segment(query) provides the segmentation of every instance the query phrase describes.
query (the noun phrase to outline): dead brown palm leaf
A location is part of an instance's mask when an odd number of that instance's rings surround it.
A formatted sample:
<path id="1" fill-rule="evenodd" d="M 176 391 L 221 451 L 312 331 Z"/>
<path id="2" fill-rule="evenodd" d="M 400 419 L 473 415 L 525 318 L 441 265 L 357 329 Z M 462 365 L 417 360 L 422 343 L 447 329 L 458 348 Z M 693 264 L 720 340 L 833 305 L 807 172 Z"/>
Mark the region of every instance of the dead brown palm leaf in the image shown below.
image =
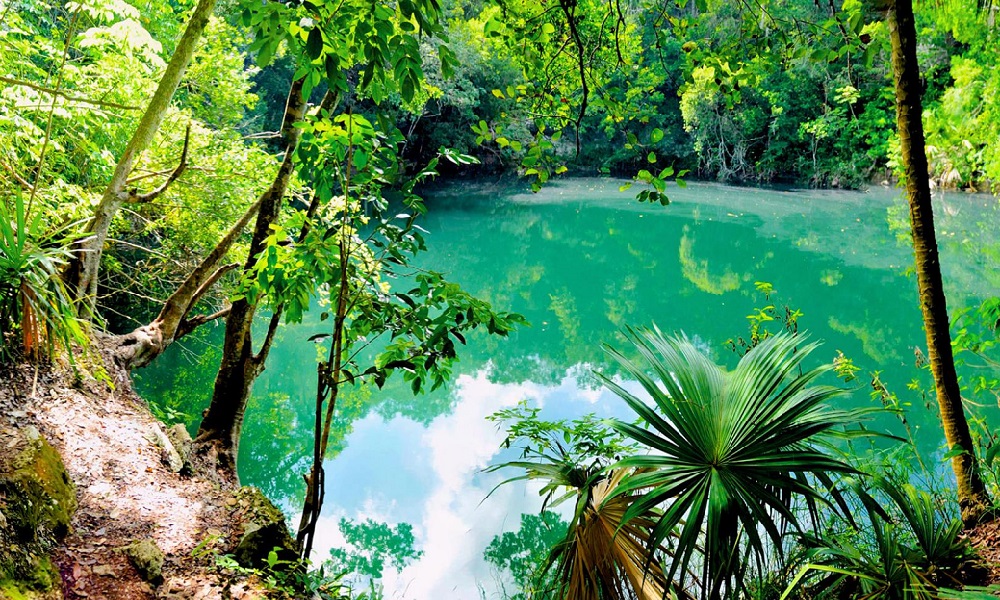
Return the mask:
<path id="1" fill-rule="evenodd" d="M 609 471 L 591 484 L 589 491 L 582 489 L 576 518 L 571 526 L 565 541 L 554 549 L 549 563 L 556 568 L 559 584 L 557 597 L 567 600 L 659 600 L 686 595 L 675 589 L 671 589 L 665 576 L 662 561 L 667 555 L 665 545 L 652 545 L 650 537 L 656 523 L 655 519 L 644 517 L 634 518 L 624 525 L 622 520 L 632 501 L 632 495 L 612 495 L 627 473 L 627 469 Z"/>

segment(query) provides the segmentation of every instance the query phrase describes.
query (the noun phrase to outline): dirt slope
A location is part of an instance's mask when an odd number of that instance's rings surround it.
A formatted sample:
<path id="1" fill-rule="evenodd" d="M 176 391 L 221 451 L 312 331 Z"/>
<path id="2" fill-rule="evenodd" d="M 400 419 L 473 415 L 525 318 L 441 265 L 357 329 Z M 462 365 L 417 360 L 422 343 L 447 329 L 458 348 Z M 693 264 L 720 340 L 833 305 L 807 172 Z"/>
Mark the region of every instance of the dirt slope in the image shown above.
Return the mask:
<path id="1" fill-rule="evenodd" d="M 227 553 L 243 530 L 239 522 L 240 507 L 232 485 L 202 477 L 187 477 L 170 471 L 153 432 L 163 427 L 151 415 L 143 400 L 133 393 L 127 374 L 119 371 L 104 375 L 93 357 L 80 360 L 83 375 L 75 378 L 65 364 L 55 368 L 22 366 L 6 371 L 0 385 L 0 431 L 35 426 L 61 454 L 65 467 L 76 487 L 79 507 L 73 518 L 71 533 L 63 540 L 54 557 L 62 576 L 66 599 L 224 598 L 254 598 L 263 596 L 261 590 L 246 590 L 246 583 L 236 583 L 216 568 L 212 549 Z M 151 538 L 165 555 L 162 584 L 155 586 L 143 581 L 122 550 L 132 542 Z"/>

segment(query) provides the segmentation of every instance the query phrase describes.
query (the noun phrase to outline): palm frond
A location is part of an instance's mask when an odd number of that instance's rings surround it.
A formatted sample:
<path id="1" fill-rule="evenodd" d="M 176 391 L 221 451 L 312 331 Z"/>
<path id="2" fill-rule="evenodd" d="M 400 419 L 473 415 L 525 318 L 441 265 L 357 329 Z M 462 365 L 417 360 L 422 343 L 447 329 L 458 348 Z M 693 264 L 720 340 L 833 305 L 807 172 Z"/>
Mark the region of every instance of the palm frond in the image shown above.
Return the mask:
<path id="1" fill-rule="evenodd" d="M 631 498 L 621 520 L 626 525 L 638 520 L 656 522 L 647 540 L 647 549 L 655 552 L 670 541 L 671 562 L 664 576 L 684 587 L 693 564 L 701 562 L 703 597 L 736 596 L 750 561 L 760 570 L 771 553 L 780 553 L 787 528 L 798 530 L 800 509 L 829 501 L 814 485 L 829 481 L 827 473 L 854 473 L 852 466 L 817 448 L 815 440 L 858 416 L 854 412 L 831 409 L 829 403 L 844 392 L 815 382 L 828 368 L 802 371 L 803 361 L 816 346 L 801 335 L 779 334 L 768 338 L 745 355 L 733 371 L 722 370 L 685 338 L 666 337 L 658 330 L 629 329 L 626 334 L 642 359 L 641 364 L 608 347 L 608 353 L 641 385 L 652 401 L 649 405 L 602 374 L 597 376 L 638 415 L 644 427 L 621 421 L 611 423 L 617 431 L 647 447 L 649 453 L 624 458 L 614 467 L 627 473 L 609 498 Z"/>

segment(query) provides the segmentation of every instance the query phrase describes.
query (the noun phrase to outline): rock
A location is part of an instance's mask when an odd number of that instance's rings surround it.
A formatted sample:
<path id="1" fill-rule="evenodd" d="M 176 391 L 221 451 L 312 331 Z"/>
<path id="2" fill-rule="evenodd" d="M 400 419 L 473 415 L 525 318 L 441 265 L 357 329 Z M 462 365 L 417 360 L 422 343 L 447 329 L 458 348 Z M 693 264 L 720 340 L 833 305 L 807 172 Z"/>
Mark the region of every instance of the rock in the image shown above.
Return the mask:
<path id="1" fill-rule="evenodd" d="M 168 429 L 165 433 L 183 462 L 180 473 L 187 475 L 191 474 L 193 471 L 191 460 L 193 449 L 193 441 L 185 426 L 179 422 Z"/>
<path id="2" fill-rule="evenodd" d="M 68 475 L 59 454 L 40 434 L 34 427 L 27 426 L 14 436 L 18 438 L 0 453 L 0 580 L 17 589 L 41 592 L 51 591 L 58 598 L 61 579 L 48 554 L 58 540 L 68 534 L 72 516 L 77 507 L 75 488 Z"/>
<path id="3" fill-rule="evenodd" d="M 163 582 L 162 568 L 164 563 L 164 554 L 152 539 L 144 539 L 135 542 L 124 549 L 125 553 L 131 563 L 145 581 L 155 584 Z"/>
<path id="4" fill-rule="evenodd" d="M 46 528 L 60 540 L 68 532 L 72 516 L 77 507 L 75 488 L 66 471 L 60 455 L 39 433 L 34 427 L 28 427 L 24 429 L 25 446 L 15 457 L 9 469 L 0 468 L 0 490 L 8 491 L 7 496 L 11 496 L 10 491 L 18 490 L 25 495 L 24 501 L 32 503 L 30 515 L 23 515 L 30 520 L 19 524 L 29 526 L 36 530 Z M 16 518 L 11 511 L 7 511 L 7 518 Z"/>
<path id="5" fill-rule="evenodd" d="M 240 507 L 247 507 L 241 511 L 244 532 L 234 551 L 235 558 L 242 566 L 261 569 L 266 566 L 269 553 L 273 550 L 277 551 L 278 558 L 283 561 L 295 561 L 298 556 L 295 542 L 290 534 L 283 514 L 259 489 L 252 487 L 242 487 L 236 494 Z"/>
<path id="6" fill-rule="evenodd" d="M 161 449 L 161 462 L 170 469 L 171 472 L 180 473 L 184 466 L 184 462 L 170 440 L 164 432 L 158 422 L 145 434 L 147 439 Z"/>

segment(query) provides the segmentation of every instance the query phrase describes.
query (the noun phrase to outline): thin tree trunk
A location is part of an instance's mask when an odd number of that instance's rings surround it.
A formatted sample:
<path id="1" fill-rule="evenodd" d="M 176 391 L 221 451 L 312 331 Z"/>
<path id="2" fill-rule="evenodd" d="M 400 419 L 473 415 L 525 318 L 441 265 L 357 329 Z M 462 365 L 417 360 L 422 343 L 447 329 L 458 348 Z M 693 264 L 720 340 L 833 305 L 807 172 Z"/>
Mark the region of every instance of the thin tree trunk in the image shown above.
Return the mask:
<path id="1" fill-rule="evenodd" d="M 978 522 L 985 514 L 988 504 L 988 497 L 978 469 L 973 442 L 965 415 L 952 350 L 946 301 L 943 288 L 933 216 L 922 120 L 921 83 L 916 54 L 916 34 L 911 0 L 895 0 L 889 8 L 887 15 L 892 47 L 892 60 L 896 91 L 897 122 L 905 174 L 920 302 L 928 348 L 928 357 L 934 379 L 941 419 L 949 450 L 961 450 L 952 457 L 952 465 L 957 481 L 959 502 L 963 521 L 967 526 Z"/>
<path id="2" fill-rule="evenodd" d="M 309 560 L 322 505 L 325 488 L 325 473 L 323 465 L 327 450 L 332 420 L 339 394 L 343 364 L 345 325 L 349 301 L 348 264 L 350 257 L 347 242 L 342 235 L 339 244 L 340 274 L 332 345 L 327 363 L 319 365 L 318 371 L 315 413 L 314 447 L 313 464 L 306 478 L 306 494 L 296 538 L 302 560 Z M 325 419 L 323 408 L 328 396 L 328 401 Z M 342 227 L 341 231 L 346 231 L 347 227 Z"/>
<path id="3" fill-rule="evenodd" d="M 67 273 L 66 279 L 74 291 L 81 315 L 88 316 L 93 312 L 96 299 L 98 272 L 103 249 L 111 223 L 122 204 L 128 200 L 127 179 L 140 155 L 149 147 L 167 112 L 173 96 L 182 79 L 191 60 L 196 46 L 210 19 L 216 0 L 199 0 L 188 22 L 187 26 L 145 111 L 123 154 L 86 230 L 89 235 L 77 245 L 75 257 Z"/>
<path id="4" fill-rule="evenodd" d="M 258 303 L 244 298 L 233 302 L 227 319 L 222 359 L 215 383 L 211 403 L 202 420 L 195 440 L 200 453 L 214 455 L 215 465 L 237 481 L 236 462 L 243 419 L 253 382 L 262 370 L 277 325 L 273 322 L 259 352 L 254 354 L 251 328 Z M 270 226 L 276 222 L 293 169 L 293 159 L 301 130 L 293 125 L 303 118 L 306 103 L 302 96 L 303 80 L 293 81 L 287 100 L 281 132 L 286 143 L 284 159 L 271 185 L 262 195 L 244 272 L 252 270 L 270 232 Z"/>

